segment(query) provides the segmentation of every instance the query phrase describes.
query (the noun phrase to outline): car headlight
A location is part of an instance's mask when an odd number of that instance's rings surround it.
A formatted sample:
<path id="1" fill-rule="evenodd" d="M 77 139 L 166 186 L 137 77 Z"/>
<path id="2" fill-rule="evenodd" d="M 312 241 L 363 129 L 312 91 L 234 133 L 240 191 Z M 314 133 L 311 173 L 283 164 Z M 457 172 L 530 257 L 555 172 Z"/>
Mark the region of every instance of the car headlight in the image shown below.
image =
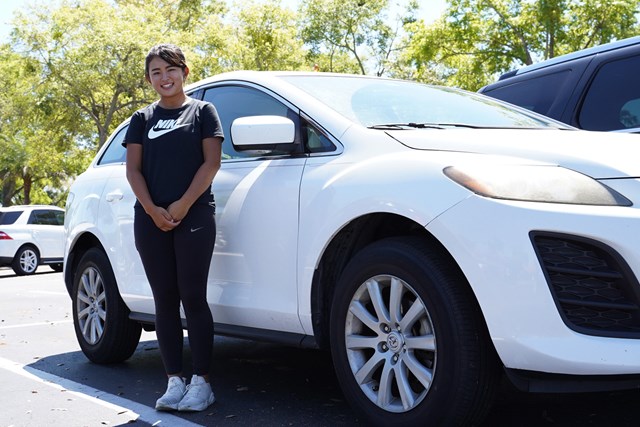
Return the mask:
<path id="1" fill-rule="evenodd" d="M 566 168 L 555 166 L 496 165 L 488 166 L 464 166 L 460 167 L 452 166 L 445 168 L 443 172 L 449 178 L 473 192 L 482 196 L 499 199 L 553 203 L 610 206 L 632 206 L 631 201 L 613 189 L 588 176 Z"/>

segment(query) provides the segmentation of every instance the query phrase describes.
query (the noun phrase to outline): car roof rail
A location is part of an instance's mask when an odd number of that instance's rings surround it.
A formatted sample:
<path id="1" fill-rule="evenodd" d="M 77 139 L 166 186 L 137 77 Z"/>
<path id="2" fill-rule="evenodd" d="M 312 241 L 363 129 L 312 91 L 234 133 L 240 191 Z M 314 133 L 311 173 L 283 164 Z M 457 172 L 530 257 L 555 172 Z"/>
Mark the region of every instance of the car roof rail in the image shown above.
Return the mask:
<path id="1" fill-rule="evenodd" d="M 503 80 L 516 75 L 518 71 L 517 68 L 516 70 L 512 70 L 504 73 L 499 76 L 499 80 Z"/>
<path id="2" fill-rule="evenodd" d="M 640 44 L 640 35 L 632 37 L 584 49 L 574 52 L 552 58 L 532 64 L 524 66 L 518 69 L 507 72 L 498 77 L 500 81 L 514 76 L 519 75 L 550 66 L 589 56 L 638 44 Z"/>

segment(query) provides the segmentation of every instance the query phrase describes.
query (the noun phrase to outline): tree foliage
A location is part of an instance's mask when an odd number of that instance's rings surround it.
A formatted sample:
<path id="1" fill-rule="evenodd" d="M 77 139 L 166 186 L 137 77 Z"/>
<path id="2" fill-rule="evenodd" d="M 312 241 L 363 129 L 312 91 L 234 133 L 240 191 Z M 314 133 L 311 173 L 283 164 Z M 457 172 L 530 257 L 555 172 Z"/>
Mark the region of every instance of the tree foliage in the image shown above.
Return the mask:
<path id="1" fill-rule="evenodd" d="M 232 69 L 265 70 L 299 70 L 303 65 L 304 56 L 303 43 L 297 36 L 296 17 L 295 12 L 282 7 L 279 1 L 274 1 L 259 3 L 253 2 L 243 2 L 241 8 L 238 4 L 232 9 L 236 12 L 232 15 L 233 41 L 229 54 L 232 59 Z"/>
<path id="2" fill-rule="evenodd" d="M 72 178 L 84 168 L 88 158 L 75 142 L 75 137 L 78 133 L 73 121 L 67 126 L 61 126 L 74 115 L 68 110 L 55 108 L 53 101 L 59 93 L 56 86 L 43 84 L 41 64 L 34 60 L 11 52 L 6 45 L 1 48 L 3 60 L 0 64 L 0 72 L 4 78 L 0 87 L 0 177 L 2 184 L 0 191 L 2 205 L 39 203 L 48 204 L 62 204 L 66 195 L 65 190 Z"/>
<path id="3" fill-rule="evenodd" d="M 147 3 L 134 0 L 121 0 L 115 4 L 107 0 L 86 0 L 82 1 L 63 1 L 59 7 L 52 9 L 45 7 L 31 10 L 18 16 L 15 35 L 24 54 L 41 62 L 44 70 L 43 77 L 48 84 L 57 86 L 62 96 L 57 101 L 57 107 L 77 112 L 87 131 L 87 141 L 92 141 L 92 133 L 97 131 L 96 148 L 101 147 L 115 126 L 130 115 L 132 111 L 149 102 L 153 96 L 144 83 L 142 70 L 145 55 L 151 45 L 167 40 L 176 42 L 185 37 L 181 28 L 188 28 L 197 16 L 203 16 L 209 9 L 204 7 L 196 8 L 201 2 L 183 0 L 179 2 L 167 1 L 156 1 L 157 7 L 149 7 Z"/>
<path id="4" fill-rule="evenodd" d="M 443 83 L 474 90 L 491 81 L 499 74 L 513 68 L 596 45 L 637 34 L 638 0 L 451 0 L 450 5 L 442 17 L 432 25 L 417 23 L 409 27 L 410 47 L 406 53 L 405 59 L 412 62 L 417 70 L 416 77 L 420 80 L 432 81 L 436 79 Z"/>
<path id="5" fill-rule="evenodd" d="M 117 125 L 156 96 L 144 79 L 144 59 L 150 47 L 159 43 L 176 43 L 185 51 L 192 81 L 233 69 L 274 70 L 310 70 L 356 73 L 405 78 L 457 86 L 473 90 L 514 67 L 638 33 L 638 0 L 452 0 L 440 20 L 428 25 L 416 19 L 418 0 L 300 0 L 298 11 L 283 7 L 280 0 L 238 0 L 232 4 L 225 0 L 58 0 L 29 5 L 14 15 L 11 41 L 0 45 L 0 173 L 0 204 L 37 203 L 64 204 L 68 185 L 87 165 Z"/>
<path id="6" fill-rule="evenodd" d="M 396 17 L 393 28 L 389 23 L 390 0 L 302 0 L 300 11 L 302 18 L 300 25 L 302 39 L 310 46 L 311 58 L 327 58 L 324 62 L 328 68 L 321 67 L 320 71 L 340 71 L 356 68 L 362 74 L 367 74 L 368 65 L 375 70 L 374 74 L 381 76 L 385 73 L 395 58 L 394 54 L 400 49 L 400 31 L 405 23 L 415 20 L 414 14 L 418 7 L 417 1 L 410 1 L 406 6 L 404 13 Z M 343 60 L 352 61 L 352 64 L 344 63 Z"/>

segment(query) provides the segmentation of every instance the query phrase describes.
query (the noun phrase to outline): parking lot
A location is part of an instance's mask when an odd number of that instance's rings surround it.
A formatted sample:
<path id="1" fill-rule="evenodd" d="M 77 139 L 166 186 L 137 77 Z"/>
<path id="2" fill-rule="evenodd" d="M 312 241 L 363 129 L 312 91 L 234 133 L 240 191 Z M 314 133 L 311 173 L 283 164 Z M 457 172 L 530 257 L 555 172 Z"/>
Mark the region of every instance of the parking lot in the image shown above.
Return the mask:
<path id="1" fill-rule="evenodd" d="M 43 426 L 94 426 L 135 425 L 186 426 L 209 425 L 252 426 L 363 426 L 344 400 L 336 381 L 328 353 L 220 337 L 215 338 L 213 378 L 217 402 L 204 412 L 191 414 L 155 412 L 152 405 L 166 387 L 154 333 L 144 333 L 136 353 L 126 363 L 104 366 L 92 364 L 81 354 L 74 335 L 70 300 L 65 290 L 61 274 L 41 266 L 34 276 L 17 277 L 10 269 L 0 269 L 0 390 L 3 402 L 0 418 L 0 427 Z M 606 427 L 637 426 L 640 418 L 640 392 L 636 391 L 575 395 L 532 395 L 503 391 L 483 426 L 532 427 L 544 426 L 577 427 L 587 426 Z M 185 354 L 188 363 L 189 351 L 185 345 Z"/>

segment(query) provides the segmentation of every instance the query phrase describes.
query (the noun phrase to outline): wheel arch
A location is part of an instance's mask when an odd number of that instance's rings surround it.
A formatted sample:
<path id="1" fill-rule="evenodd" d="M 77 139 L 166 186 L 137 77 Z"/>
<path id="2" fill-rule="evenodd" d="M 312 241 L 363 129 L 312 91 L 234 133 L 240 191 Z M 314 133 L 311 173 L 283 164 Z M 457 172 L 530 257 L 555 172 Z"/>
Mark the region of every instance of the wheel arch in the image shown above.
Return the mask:
<path id="1" fill-rule="evenodd" d="M 36 243 L 32 242 L 26 242 L 24 243 L 18 247 L 14 255 L 14 259 L 24 248 L 28 247 L 33 248 L 37 254 L 40 259 L 41 255 L 41 252 L 39 247 Z"/>
<path id="2" fill-rule="evenodd" d="M 338 279 L 347 264 L 357 252 L 370 244 L 383 239 L 393 237 L 409 237 L 418 238 L 437 251 L 443 256 L 447 257 L 465 279 L 463 286 L 467 286 L 481 314 L 480 306 L 473 290 L 455 259 L 439 241 L 421 225 L 410 219 L 397 214 L 383 213 L 374 213 L 355 218 L 338 232 L 327 246 L 314 273 L 311 291 L 311 312 L 315 339 L 318 346 L 322 348 L 328 348 L 329 342 L 329 328 L 330 310 Z M 488 335 L 488 329 L 483 316 L 483 326 Z"/>
<path id="3" fill-rule="evenodd" d="M 75 272 L 82 257 L 90 248 L 98 248 L 106 253 L 103 246 L 95 235 L 86 231 L 76 239 L 68 253 L 64 270 L 64 280 L 66 288 L 71 297 Z"/>

